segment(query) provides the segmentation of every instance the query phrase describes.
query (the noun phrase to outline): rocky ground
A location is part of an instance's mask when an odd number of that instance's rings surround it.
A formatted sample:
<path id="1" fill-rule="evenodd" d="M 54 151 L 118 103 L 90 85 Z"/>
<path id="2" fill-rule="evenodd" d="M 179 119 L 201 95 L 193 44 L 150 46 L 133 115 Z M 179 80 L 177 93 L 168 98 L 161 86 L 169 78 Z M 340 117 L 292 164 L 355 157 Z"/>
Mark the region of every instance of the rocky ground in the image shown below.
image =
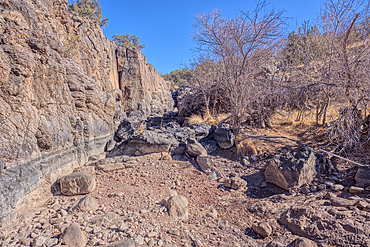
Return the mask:
<path id="1" fill-rule="evenodd" d="M 370 189 L 365 186 L 368 177 L 359 178 L 358 166 L 338 162 L 332 172 L 319 174 L 312 182 L 285 190 L 271 183 L 266 183 L 265 176 L 271 157 L 256 155 L 246 156 L 242 159 L 234 159 L 236 150 L 232 149 L 218 149 L 202 160 L 186 153 L 174 155 L 159 153 L 133 157 L 127 156 L 118 156 L 102 159 L 92 157 L 87 165 L 76 169 L 80 178 L 68 183 L 67 178 L 63 178 L 51 188 L 55 196 L 41 207 L 29 209 L 20 218 L 20 223 L 0 241 L 0 246 L 93 246 L 97 245 L 118 246 L 285 246 L 370 246 Z M 365 183 L 362 187 L 354 186 L 357 180 Z M 275 139 L 275 145 L 284 141 Z M 72 195 L 78 192 L 86 195 Z M 86 178 L 84 183 L 78 182 Z"/>
<path id="2" fill-rule="evenodd" d="M 168 154 L 155 154 L 134 158 L 120 156 L 93 162 L 82 170 L 89 172 L 95 179 L 96 187 L 89 195 L 92 199 L 83 210 L 76 209 L 76 203 L 86 195 L 68 196 L 58 194 L 61 188 L 54 188 L 56 195 L 40 208 L 34 208 L 23 216 L 23 220 L 0 244 L 6 246 L 63 246 L 63 233 L 71 226 L 78 226 L 82 233 L 80 242 L 89 246 L 117 243 L 123 244 L 118 246 L 137 246 L 134 244 L 153 246 L 317 246 L 369 246 L 370 222 L 370 205 L 369 192 L 355 187 L 349 188 L 340 184 L 354 176 L 354 172 L 334 173 L 335 176 L 318 178 L 309 186 L 288 192 L 272 184 L 264 183 L 262 172 L 265 161 L 249 162 L 245 165 L 217 155 L 210 157 L 220 174 L 218 181 L 211 181 L 208 175 L 201 170 L 194 158 L 187 155 L 179 156 L 176 161 Z M 187 214 L 188 220 L 176 219 L 169 213 L 170 209 L 165 202 L 173 195 L 184 196 L 188 203 L 185 211 L 178 212 L 179 216 Z M 231 189 L 224 186 L 229 178 L 240 179 L 249 183 L 238 183 Z M 129 238 L 135 242 L 128 242 Z M 316 243 L 307 239 L 314 239 Z"/>

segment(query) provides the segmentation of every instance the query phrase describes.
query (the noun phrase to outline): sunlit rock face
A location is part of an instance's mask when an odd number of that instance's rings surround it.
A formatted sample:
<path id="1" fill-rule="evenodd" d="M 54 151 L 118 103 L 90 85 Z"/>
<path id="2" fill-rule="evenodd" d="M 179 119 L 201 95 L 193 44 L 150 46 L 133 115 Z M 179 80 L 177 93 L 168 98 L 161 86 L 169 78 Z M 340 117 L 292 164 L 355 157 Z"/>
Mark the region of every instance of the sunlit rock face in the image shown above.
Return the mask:
<path id="1" fill-rule="evenodd" d="M 106 143 L 111 137 L 123 117 L 134 114 L 146 117 L 152 114 L 160 114 L 171 110 L 173 106 L 169 86 L 137 50 L 117 46 L 106 38 L 98 24 L 68 13 L 66 0 L 5 0 L 0 2 L 0 170 L 0 221 L 12 215 L 24 196 L 39 186 L 41 180 L 50 175 L 55 179 L 75 167 L 85 163 L 89 156 L 103 152 Z"/>

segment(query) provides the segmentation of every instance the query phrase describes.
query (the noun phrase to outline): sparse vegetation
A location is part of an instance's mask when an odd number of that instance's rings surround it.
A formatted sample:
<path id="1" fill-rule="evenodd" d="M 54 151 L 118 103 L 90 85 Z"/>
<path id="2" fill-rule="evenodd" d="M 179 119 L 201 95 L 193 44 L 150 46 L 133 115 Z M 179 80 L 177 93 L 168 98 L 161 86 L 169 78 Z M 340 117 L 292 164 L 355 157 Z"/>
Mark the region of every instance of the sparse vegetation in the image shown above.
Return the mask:
<path id="1" fill-rule="evenodd" d="M 171 82 L 171 88 L 175 89 L 179 87 L 192 84 L 193 74 L 194 74 L 192 70 L 185 68 L 181 69 L 179 69 L 175 70 L 170 73 L 167 73 L 163 75 L 162 76 L 164 80 Z"/>
<path id="2" fill-rule="evenodd" d="M 145 46 L 146 45 L 141 44 L 139 41 L 140 38 L 134 35 L 127 34 L 125 35 L 115 35 L 112 37 L 115 44 L 118 46 L 133 48 L 135 48 L 139 50 L 141 53 Z"/>
<path id="3" fill-rule="evenodd" d="M 370 82 L 368 78 L 370 63 L 370 49 L 367 43 L 369 38 L 369 2 L 353 0 L 328 0 L 323 4 L 319 19 L 314 24 L 307 21 L 295 31 L 285 36 L 283 11 L 274 9 L 267 5 L 265 1 L 260 1 L 252 11 L 240 11 L 234 18 L 224 18 L 218 10 L 205 14 L 199 14 L 196 18 L 194 26 L 197 31 L 192 35 L 198 47 L 198 57 L 194 67 L 193 86 L 203 98 L 203 115 L 209 114 L 210 110 L 209 104 L 212 93 L 209 88 L 220 87 L 225 93 L 224 97 L 230 102 L 227 110 L 231 115 L 231 124 L 236 134 L 242 125 L 273 128 L 272 116 L 280 111 L 284 111 L 295 118 L 283 120 L 289 123 L 309 123 L 319 129 L 325 128 L 328 139 L 327 144 L 340 153 L 362 146 L 370 141 L 369 126 L 369 118 Z"/>
<path id="4" fill-rule="evenodd" d="M 68 9 L 70 13 L 75 14 L 81 17 L 87 18 L 90 20 L 98 22 L 101 27 L 102 27 L 106 26 L 108 22 L 108 18 L 102 17 L 102 10 L 100 5 L 98 1 L 96 0 L 69 0 Z"/>

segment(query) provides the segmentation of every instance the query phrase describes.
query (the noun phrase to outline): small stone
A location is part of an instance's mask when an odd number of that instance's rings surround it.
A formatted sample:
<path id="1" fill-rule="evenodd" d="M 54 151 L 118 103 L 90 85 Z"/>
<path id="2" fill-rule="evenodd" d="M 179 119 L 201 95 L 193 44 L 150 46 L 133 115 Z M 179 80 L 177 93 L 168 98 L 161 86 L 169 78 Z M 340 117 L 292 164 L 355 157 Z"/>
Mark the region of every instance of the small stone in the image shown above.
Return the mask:
<path id="1" fill-rule="evenodd" d="M 244 158 L 242 161 L 243 165 L 245 166 L 249 166 L 250 164 L 249 160 Z"/>
<path id="2" fill-rule="evenodd" d="M 194 239 L 194 243 L 195 247 L 204 247 L 203 243 L 198 239 Z"/>
<path id="3" fill-rule="evenodd" d="M 153 231 L 148 233 L 148 237 L 151 238 L 157 236 L 158 234 L 159 233 Z"/>
<path id="4" fill-rule="evenodd" d="M 370 207 L 370 204 L 366 202 L 359 200 L 356 205 L 360 208 L 363 209 L 369 207 Z"/>
<path id="5" fill-rule="evenodd" d="M 217 218 L 217 211 L 214 209 L 212 209 L 212 211 L 207 213 L 206 216 L 208 217 L 215 218 L 213 219 Z"/>
<path id="6" fill-rule="evenodd" d="M 340 207 L 347 207 L 354 206 L 356 204 L 356 200 L 350 200 L 338 197 L 335 197 L 330 199 L 332 204 L 335 206 Z"/>
<path id="7" fill-rule="evenodd" d="M 267 183 L 263 181 L 260 185 L 261 188 L 263 188 L 267 187 Z"/>
<path id="8" fill-rule="evenodd" d="M 127 230 L 128 228 L 127 224 L 123 222 L 120 226 L 119 229 L 119 231 L 123 232 Z"/>
<path id="9" fill-rule="evenodd" d="M 42 247 L 44 244 L 47 238 L 45 237 L 41 237 L 41 236 L 37 238 L 36 238 L 33 243 L 33 247 Z"/>
<path id="10" fill-rule="evenodd" d="M 325 181 L 325 183 L 324 184 L 328 187 L 332 187 L 334 184 L 334 182 L 330 181 Z"/>
<path id="11" fill-rule="evenodd" d="M 349 189 L 349 192 L 353 194 L 357 194 L 365 192 L 364 191 L 364 189 L 359 187 L 353 186 L 352 185 Z"/>
<path id="12" fill-rule="evenodd" d="M 72 225 L 68 227 L 64 229 L 64 230 L 60 237 L 60 243 L 65 244 L 71 246 L 85 246 L 87 242 L 87 239 L 80 229 L 79 226 L 75 225 Z"/>
<path id="13" fill-rule="evenodd" d="M 166 232 L 168 233 L 170 233 L 168 234 L 179 236 L 180 234 L 179 230 L 175 229 L 171 229 Z"/>
<path id="14" fill-rule="evenodd" d="M 306 238 L 300 237 L 298 238 L 294 241 L 294 247 L 317 247 L 317 244 L 314 242 Z"/>
<path id="15" fill-rule="evenodd" d="M 305 194 L 309 194 L 311 192 L 309 188 L 305 186 L 304 185 L 301 189 L 301 192 Z"/>
<path id="16" fill-rule="evenodd" d="M 268 223 L 264 222 L 260 222 L 262 223 L 255 223 L 252 227 L 252 229 L 255 233 L 264 238 L 270 236 L 272 232 L 272 228 L 271 227 Z"/>
<path id="17" fill-rule="evenodd" d="M 326 184 L 319 184 L 318 187 L 320 190 L 325 190 L 326 188 Z"/>
<path id="18" fill-rule="evenodd" d="M 63 210 L 65 209 L 60 209 L 60 212 L 62 216 L 63 217 L 69 216 L 68 215 L 67 211 Z"/>
<path id="19" fill-rule="evenodd" d="M 145 244 L 144 237 L 140 235 L 138 235 L 135 239 L 136 242 L 140 245 L 141 245 Z"/>
<path id="20" fill-rule="evenodd" d="M 336 185 L 331 186 L 331 189 L 338 192 L 339 191 L 343 190 L 344 188 L 344 186 L 339 184 L 334 184 Z"/>
<path id="21" fill-rule="evenodd" d="M 259 158 L 257 158 L 259 157 L 253 154 L 252 156 L 251 154 L 251 159 L 254 161 L 258 161 Z"/>
<path id="22" fill-rule="evenodd" d="M 99 227 L 94 227 L 93 229 L 93 233 L 96 234 L 100 232 L 101 232 L 102 229 Z"/>
<path id="23" fill-rule="evenodd" d="M 317 186 L 313 185 L 312 186 L 311 184 L 310 189 L 312 192 L 316 192 L 317 190 Z"/>
<path id="24" fill-rule="evenodd" d="M 148 246 L 154 246 L 155 245 L 155 241 L 152 239 L 148 242 Z"/>

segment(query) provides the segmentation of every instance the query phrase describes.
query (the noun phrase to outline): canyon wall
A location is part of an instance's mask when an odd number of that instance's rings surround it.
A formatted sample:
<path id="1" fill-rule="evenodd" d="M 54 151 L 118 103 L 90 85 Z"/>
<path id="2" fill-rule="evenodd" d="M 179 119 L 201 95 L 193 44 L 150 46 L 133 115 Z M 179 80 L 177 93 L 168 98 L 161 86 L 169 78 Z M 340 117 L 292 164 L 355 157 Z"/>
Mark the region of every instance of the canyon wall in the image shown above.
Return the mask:
<path id="1" fill-rule="evenodd" d="M 17 207 L 26 201 L 27 196 L 43 183 L 50 185 L 61 175 L 71 171 L 76 167 L 85 164 L 89 157 L 103 152 L 106 142 L 111 139 L 115 129 L 124 117 L 134 115 L 145 117 L 155 114 L 162 114 L 173 109 L 173 104 L 168 85 L 137 49 L 118 47 L 106 38 L 98 24 L 67 13 L 67 0 L 2 0 L 0 4 L 0 203 L 0 224 L 15 215 Z M 50 193 L 50 191 L 40 191 L 37 193 Z"/>

